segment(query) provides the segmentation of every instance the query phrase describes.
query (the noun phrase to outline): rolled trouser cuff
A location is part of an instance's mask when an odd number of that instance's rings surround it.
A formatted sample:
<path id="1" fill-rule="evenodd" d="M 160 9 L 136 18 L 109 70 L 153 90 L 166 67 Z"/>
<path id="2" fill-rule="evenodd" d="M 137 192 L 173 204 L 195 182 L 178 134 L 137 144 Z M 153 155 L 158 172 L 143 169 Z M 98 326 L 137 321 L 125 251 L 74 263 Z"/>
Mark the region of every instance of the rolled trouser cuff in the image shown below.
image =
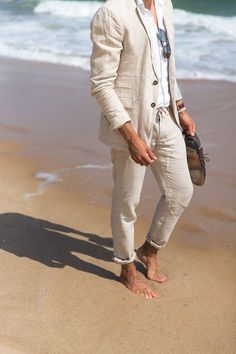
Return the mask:
<path id="1" fill-rule="evenodd" d="M 166 244 L 160 245 L 159 245 L 150 238 L 149 233 L 146 238 L 146 241 L 152 246 L 156 249 L 158 250 L 166 246 L 164 245 Z"/>
<path id="2" fill-rule="evenodd" d="M 113 260 L 116 264 L 120 264 L 123 265 L 131 263 L 135 260 L 136 256 L 136 255 L 135 251 L 131 257 L 127 259 L 123 259 L 115 256 L 114 255 Z"/>

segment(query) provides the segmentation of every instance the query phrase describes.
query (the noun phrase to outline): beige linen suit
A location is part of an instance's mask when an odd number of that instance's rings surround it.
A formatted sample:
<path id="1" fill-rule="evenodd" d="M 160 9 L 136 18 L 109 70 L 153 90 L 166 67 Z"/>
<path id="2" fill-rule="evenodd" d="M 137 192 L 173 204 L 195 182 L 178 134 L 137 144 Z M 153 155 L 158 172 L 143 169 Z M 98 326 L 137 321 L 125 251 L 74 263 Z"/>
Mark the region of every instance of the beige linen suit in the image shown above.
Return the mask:
<path id="1" fill-rule="evenodd" d="M 163 195 L 157 207 L 147 239 L 154 247 L 159 248 L 164 247 L 180 215 L 188 204 L 192 194 L 192 186 L 186 162 L 186 152 L 180 126 L 176 105 L 176 101 L 182 98 L 181 94 L 176 81 L 174 51 L 173 8 L 170 0 L 164 0 L 163 10 L 165 26 L 172 51 L 168 67 L 169 86 L 171 99 L 171 109 L 156 109 L 159 79 L 155 61 L 152 53 L 151 42 L 145 29 L 139 9 L 134 0 L 108 0 L 96 13 L 91 22 L 91 38 L 93 42 L 93 49 L 91 59 L 91 94 L 95 96 L 102 112 L 100 119 L 100 140 L 111 147 L 114 183 L 112 203 L 112 230 L 114 242 L 114 260 L 118 263 L 129 263 L 135 258 L 133 235 L 133 227 L 136 220 L 135 208 L 139 202 L 146 167 L 136 164 L 130 157 L 127 144 L 118 130 L 126 121 L 131 121 L 133 127 L 140 137 L 151 147 L 158 157 L 157 161 L 151 166 Z"/>

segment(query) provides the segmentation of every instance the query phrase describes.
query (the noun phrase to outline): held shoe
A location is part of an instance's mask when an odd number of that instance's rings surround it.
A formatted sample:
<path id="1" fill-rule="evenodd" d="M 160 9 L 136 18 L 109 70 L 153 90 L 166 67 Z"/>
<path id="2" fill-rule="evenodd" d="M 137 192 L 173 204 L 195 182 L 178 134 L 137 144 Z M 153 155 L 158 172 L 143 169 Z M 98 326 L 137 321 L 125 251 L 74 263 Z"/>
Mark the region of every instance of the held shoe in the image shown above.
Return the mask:
<path id="1" fill-rule="evenodd" d="M 193 136 L 189 135 L 185 130 L 183 133 L 185 141 L 187 154 L 187 160 L 191 178 L 192 179 L 192 183 L 198 186 L 202 186 L 204 184 L 206 176 L 206 170 L 205 161 L 208 162 L 209 160 L 205 153 L 205 155 L 204 155 L 202 146 L 200 140 L 196 134 Z"/>

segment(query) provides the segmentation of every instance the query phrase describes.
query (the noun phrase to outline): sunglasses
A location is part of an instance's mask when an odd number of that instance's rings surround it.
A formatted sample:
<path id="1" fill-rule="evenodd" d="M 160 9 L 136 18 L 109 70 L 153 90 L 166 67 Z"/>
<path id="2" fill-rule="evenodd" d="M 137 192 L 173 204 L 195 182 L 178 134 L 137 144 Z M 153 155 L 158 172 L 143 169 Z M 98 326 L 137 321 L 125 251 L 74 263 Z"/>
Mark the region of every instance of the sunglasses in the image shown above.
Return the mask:
<path id="1" fill-rule="evenodd" d="M 171 54 L 171 48 L 168 39 L 166 31 L 160 28 L 158 28 L 157 36 L 161 43 L 163 50 L 163 54 L 164 58 L 170 58 Z"/>

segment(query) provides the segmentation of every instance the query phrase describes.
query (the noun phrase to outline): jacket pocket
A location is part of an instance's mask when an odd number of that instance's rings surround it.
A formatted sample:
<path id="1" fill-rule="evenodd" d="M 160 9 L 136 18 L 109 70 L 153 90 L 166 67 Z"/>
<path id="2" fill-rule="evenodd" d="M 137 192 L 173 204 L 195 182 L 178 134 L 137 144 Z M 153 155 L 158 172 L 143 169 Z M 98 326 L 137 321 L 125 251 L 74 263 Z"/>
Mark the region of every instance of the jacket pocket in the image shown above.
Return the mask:
<path id="1" fill-rule="evenodd" d="M 124 107 L 125 108 L 133 108 L 135 104 L 136 99 L 135 98 L 133 95 L 133 91 L 130 87 L 118 86 L 120 87 L 116 87 L 115 90 L 120 100 Z"/>
<path id="2" fill-rule="evenodd" d="M 133 109 L 135 104 L 135 100 L 133 98 L 127 97 L 120 97 L 119 95 L 119 98 L 125 109 L 126 108 L 129 109 L 127 108 Z"/>

